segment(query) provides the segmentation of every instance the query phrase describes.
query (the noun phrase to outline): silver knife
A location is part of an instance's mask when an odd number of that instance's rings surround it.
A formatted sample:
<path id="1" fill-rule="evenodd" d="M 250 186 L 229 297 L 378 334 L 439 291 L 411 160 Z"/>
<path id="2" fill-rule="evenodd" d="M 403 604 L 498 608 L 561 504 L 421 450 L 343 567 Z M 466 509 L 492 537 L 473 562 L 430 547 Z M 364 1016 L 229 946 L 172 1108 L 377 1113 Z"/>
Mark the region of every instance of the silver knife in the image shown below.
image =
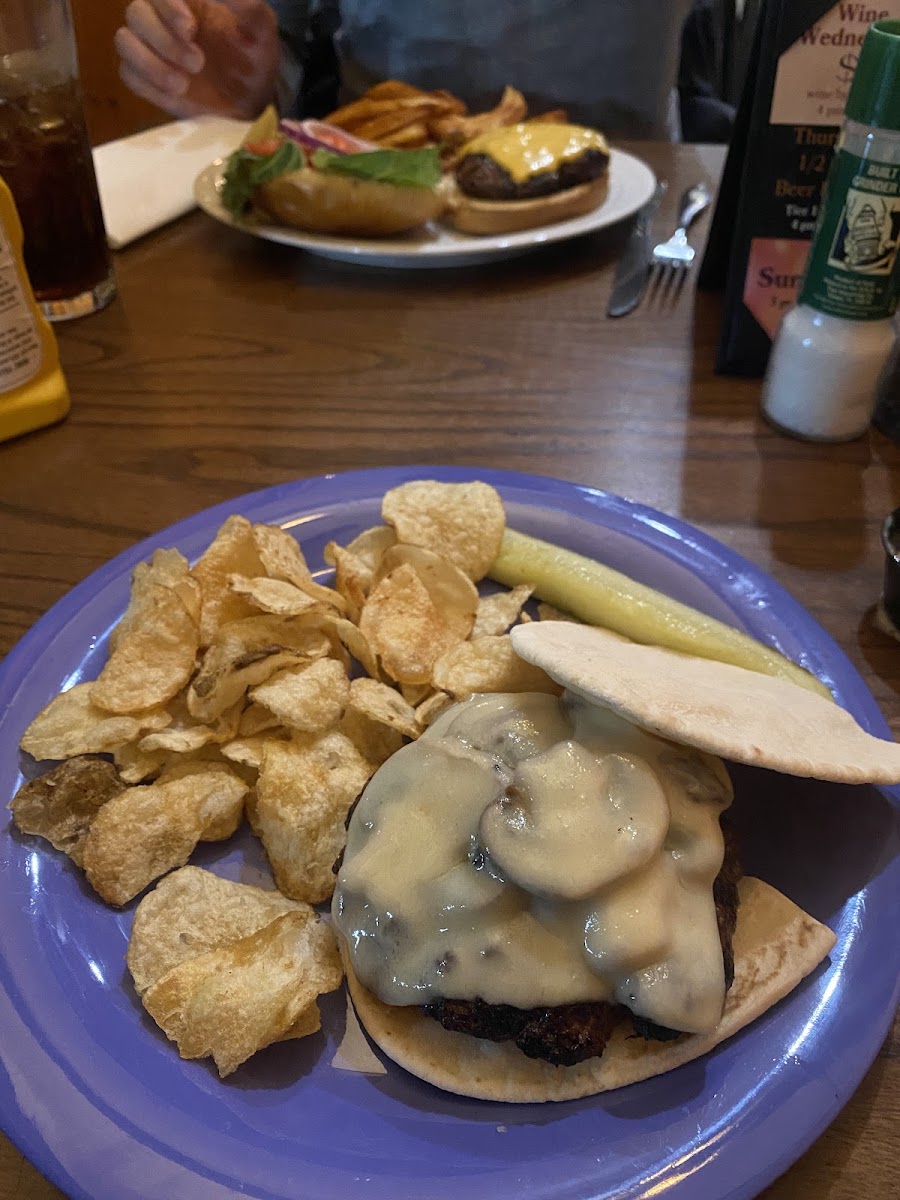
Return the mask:
<path id="1" fill-rule="evenodd" d="M 648 270 L 652 252 L 652 227 L 659 205 L 667 190 L 667 184 L 660 180 L 651 198 L 638 213 L 635 223 L 617 267 L 607 312 L 609 317 L 621 317 L 631 312 L 639 303 L 648 279 Z"/>

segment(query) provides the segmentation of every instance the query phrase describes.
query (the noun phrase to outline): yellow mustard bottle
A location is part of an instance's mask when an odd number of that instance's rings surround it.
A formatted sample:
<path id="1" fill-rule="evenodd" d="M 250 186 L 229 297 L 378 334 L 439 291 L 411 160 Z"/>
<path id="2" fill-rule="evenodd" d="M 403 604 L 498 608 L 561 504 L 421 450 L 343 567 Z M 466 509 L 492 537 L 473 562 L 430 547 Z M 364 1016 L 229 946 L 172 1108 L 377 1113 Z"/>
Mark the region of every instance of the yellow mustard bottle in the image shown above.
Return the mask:
<path id="1" fill-rule="evenodd" d="M 36 303 L 26 271 L 22 252 L 23 232 L 14 201 L 7 184 L 0 177 L 0 442 L 64 419 L 70 408 L 69 392 L 60 365 L 55 335 Z"/>

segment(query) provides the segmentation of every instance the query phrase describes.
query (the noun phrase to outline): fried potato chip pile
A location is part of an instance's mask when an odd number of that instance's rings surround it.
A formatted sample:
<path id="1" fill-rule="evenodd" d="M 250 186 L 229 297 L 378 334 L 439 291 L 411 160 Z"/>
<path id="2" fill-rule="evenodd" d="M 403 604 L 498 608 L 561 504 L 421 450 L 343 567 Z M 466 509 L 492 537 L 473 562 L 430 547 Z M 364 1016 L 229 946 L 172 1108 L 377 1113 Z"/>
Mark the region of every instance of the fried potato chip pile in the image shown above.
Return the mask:
<path id="1" fill-rule="evenodd" d="M 130 604 L 111 637 L 109 658 L 96 681 L 76 684 L 50 701 L 22 736 L 23 751 L 59 764 L 21 787 L 10 807 L 20 831 L 44 837 L 81 867 L 94 890 L 110 905 L 124 906 L 162 876 L 167 876 L 137 909 L 129 962 L 146 1007 L 187 1058 L 212 1055 L 224 1075 L 260 1046 L 316 1029 L 309 1005 L 334 986 L 310 906 L 328 900 L 334 888 L 334 866 L 344 847 L 348 814 L 372 773 L 409 739 L 416 739 L 445 706 L 476 691 L 560 691 L 547 675 L 514 655 L 508 629 L 522 619 L 531 587 L 480 597 L 476 586 L 496 558 L 506 525 L 501 497 L 488 484 L 411 481 L 384 494 L 381 525 L 360 532 L 347 546 L 329 542 L 324 558 L 334 569 L 334 588 L 315 581 L 295 538 L 283 529 L 230 516 L 193 568 L 177 550 L 160 550 L 134 570 Z M 251 905 L 249 893 L 185 867 L 199 842 L 228 839 L 245 816 L 267 854 L 279 892 Z M 184 936 L 177 915 L 154 921 L 170 950 L 146 969 L 149 915 L 184 902 Z M 188 961 L 178 958 L 184 946 L 201 947 Z"/>
<path id="2" fill-rule="evenodd" d="M 529 116 L 527 101 L 514 87 L 507 86 L 494 109 L 470 115 L 464 102 L 446 90 L 426 91 L 399 80 L 388 80 L 373 86 L 360 98 L 332 112 L 324 120 L 356 136 L 386 147 L 410 149 L 439 144 L 448 157 L 471 139 L 489 131 L 527 121 L 565 123 L 568 119 L 565 110 L 560 109 Z"/>
<path id="3" fill-rule="evenodd" d="M 339 987 L 344 974 L 334 932 L 310 906 L 257 887 L 231 882 L 194 867 L 185 867 L 166 876 L 137 907 L 126 961 L 147 1011 L 171 1040 L 175 1041 L 183 1058 L 212 1057 L 223 1078 L 258 1050 L 273 1043 L 306 1036 L 321 1028 L 317 997 Z"/>

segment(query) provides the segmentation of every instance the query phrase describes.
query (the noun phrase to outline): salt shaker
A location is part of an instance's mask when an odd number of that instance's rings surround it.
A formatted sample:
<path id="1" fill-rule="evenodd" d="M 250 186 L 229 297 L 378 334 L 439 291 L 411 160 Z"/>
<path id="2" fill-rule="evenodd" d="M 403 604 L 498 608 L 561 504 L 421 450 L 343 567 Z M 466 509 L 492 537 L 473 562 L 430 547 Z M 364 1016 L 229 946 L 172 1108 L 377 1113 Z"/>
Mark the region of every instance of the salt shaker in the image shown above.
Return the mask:
<path id="1" fill-rule="evenodd" d="M 844 123 L 836 148 L 797 305 L 786 314 L 773 347 L 763 391 L 763 413 L 783 431 L 813 440 L 844 441 L 863 435 L 871 420 L 881 376 L 894 348 L 895 332 L 891 318 L 896 308 L 900 278 L 900 20 L 875 21 L 866 35 L 846 106 Z"/>

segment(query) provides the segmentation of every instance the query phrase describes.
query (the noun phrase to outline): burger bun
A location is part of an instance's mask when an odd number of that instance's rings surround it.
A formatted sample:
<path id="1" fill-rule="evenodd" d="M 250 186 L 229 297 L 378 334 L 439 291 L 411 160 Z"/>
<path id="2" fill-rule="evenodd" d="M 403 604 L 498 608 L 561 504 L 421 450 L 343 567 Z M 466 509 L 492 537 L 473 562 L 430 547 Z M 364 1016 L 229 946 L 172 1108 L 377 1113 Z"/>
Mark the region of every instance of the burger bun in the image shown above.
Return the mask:
<path id="1" fill-rule="evenodd" d="M 500 235 L 518 232 L 586 215 L 600 206 L 606 199 L 608 192 L 608 173 L 604 174 L 596 179 L 540 197 L 522 200 L 487 200 L 467 195 L 455 186 L 444 221 L 460 232 L 475 235 Z"/>
<path id="2" fill-rule="evenodd" d="M 836 941 L 834 933 L 764 882 L 749 876 L 739 882 L 740 904 L 734 940 L 735 978 L 726 998 L 723 1016 L 715 1029 L 705 1034 L 683 1035 L 671 1041 L 648 1041 L 634 1035 L 626 1022 L 616 1028 L 603 1054 L 570 1066 L 556 1067 L 545 1061 L 527 1057 L 511 1041 L 495 1042 L 446 1029 L 417 1006 L 393 1006 L 383 1003 L 360 983 L 354 972 L 347 944 L 339 938 L 350 993 L 359 1021 L 373 1042 L 390 1058 L 412 1074 L 446 1091 L 487 1100 L 518 1103 L 561 1101 L 590 1096 L 663 1074 L 707 1053 L 751 1023 L 789 993 L 828 955 Z"/>
<path id="3" fill-rule="evenodd" d="M 277 222 L 313 233 L 373 238 L 388 237 L 410 231 L 441 215 L 447 204 L 446 194 L 439 188 L 402 186 L 304 167 L 261 184 L 254 194 L 254 202 Z"/>

